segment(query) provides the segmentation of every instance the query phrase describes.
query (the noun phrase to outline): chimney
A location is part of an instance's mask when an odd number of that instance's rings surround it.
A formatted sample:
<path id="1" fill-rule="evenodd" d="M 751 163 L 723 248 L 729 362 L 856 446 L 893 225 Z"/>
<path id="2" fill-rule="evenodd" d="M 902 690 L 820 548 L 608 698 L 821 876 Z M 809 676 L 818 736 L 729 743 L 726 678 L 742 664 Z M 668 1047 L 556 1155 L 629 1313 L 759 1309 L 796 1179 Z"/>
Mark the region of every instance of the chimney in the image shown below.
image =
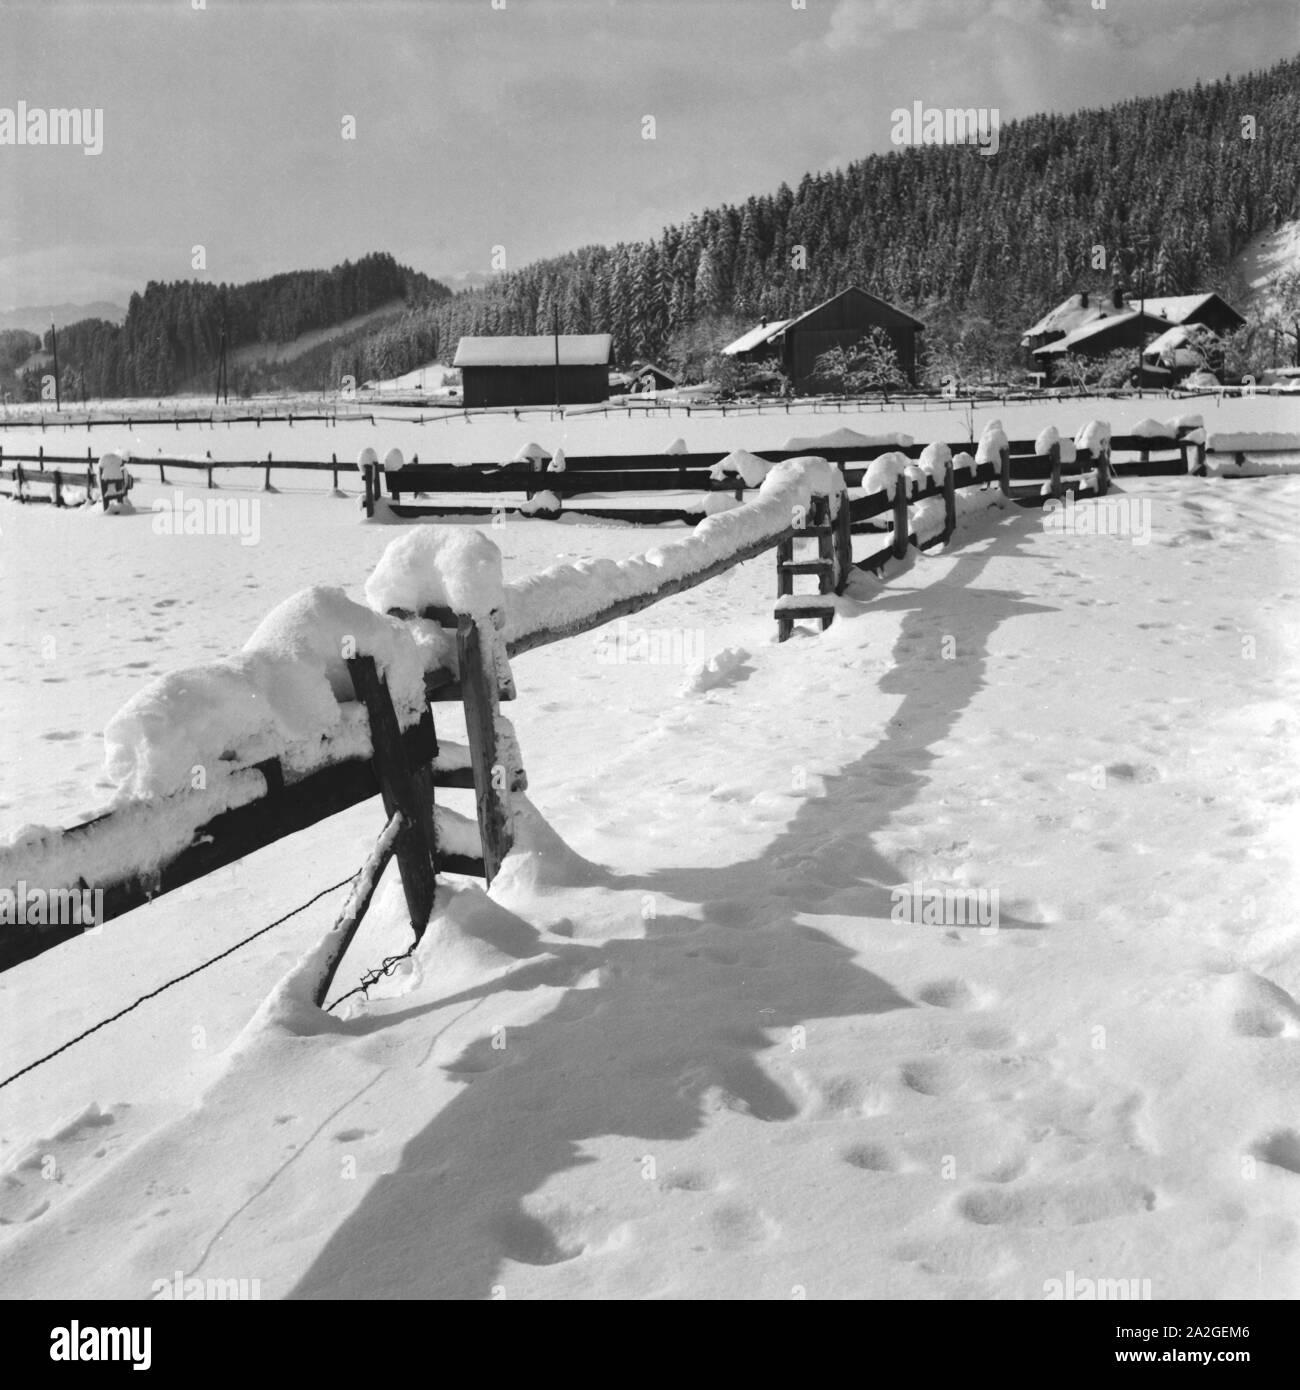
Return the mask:
<path id="1" fill-rule="evenodd" d="M 1080 302 L 1080 307 L 1085 309 L 1089 307 L 1089 292 L 1086 290 L 1081 291 L 1079 296 Z"/>

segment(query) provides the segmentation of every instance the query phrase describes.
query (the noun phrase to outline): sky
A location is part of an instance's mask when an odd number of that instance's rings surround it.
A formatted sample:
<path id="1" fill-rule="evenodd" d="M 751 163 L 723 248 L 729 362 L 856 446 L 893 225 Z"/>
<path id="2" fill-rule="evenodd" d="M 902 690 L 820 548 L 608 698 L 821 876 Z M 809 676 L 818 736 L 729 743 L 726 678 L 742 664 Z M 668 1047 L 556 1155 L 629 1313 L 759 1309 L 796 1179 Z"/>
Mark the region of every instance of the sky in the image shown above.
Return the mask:
<path id="1" fill-rule="evenodd" d="M 87 155 L 81 147 L 0 144 L 0 307 L 126 298 L 150 279 L 244 280 L 382 251 L 456 287 L 505 266 L 584 245 L 642 238 L 692 214 L 890 148 L 891 111 L 915 104 L 997 109 L 1002 122 L 1041 110 L 1069 111 L 1255 69 L 1300 52 L 1298 0 L 125 0 L 0 0 L 0 110 L 77 107 L 102 112 L 102 152 Z"/>

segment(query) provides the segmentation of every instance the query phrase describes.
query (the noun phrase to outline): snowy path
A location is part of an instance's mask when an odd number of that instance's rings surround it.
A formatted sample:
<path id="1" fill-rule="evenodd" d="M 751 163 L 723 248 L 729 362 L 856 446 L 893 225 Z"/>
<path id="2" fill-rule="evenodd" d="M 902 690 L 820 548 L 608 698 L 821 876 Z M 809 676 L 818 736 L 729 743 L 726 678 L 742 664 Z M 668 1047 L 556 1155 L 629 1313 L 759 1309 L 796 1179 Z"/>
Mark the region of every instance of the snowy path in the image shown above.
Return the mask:
<path id="1" fill-rule="evenodd" d="M 60 1181 L 16 1165 L 1 1180 L 0 1287 L 8 1294 L 148 1295 L 153 1280 L 190 1276 L 260 1278 L 263 1297 L 907 1297 L 1040 1297 L 1053 1278 L 1150 1279 L 1153 1297 L 1296 1297 L 1300 1201 L 1300 964 L 1295 951 L 1297 479 L 1250 481 L 1134 480 L 1124 491 L 1151 504 L 1152 541 L 1044 533 L 1039 515 L 1014 509 L 973 525 L 949 555 L 921 557 L 881 585 L 863 576 L 830 632 L 772 646 L 770 558 L 641 614 L 626 635 L 657 634 L 667 651 L 751 653 L 719 689 L 683 694 L 680 663 L 603 662 L 596 634 L 519 658 L 515 718 L 540 820 L 488 900 L 476 887 L 454 896 L 409 971 L 363 1012 L 308 1036 L 263 1019 L 223 1058 L 177 1060 L 215 982 L 229 995 L 209 1057 L 329 918 L 331 904 L 119 1026 L 134 1062 L 158 1056 L 161 1100 L 118 1110 L 106 1033 L 4 1093 L 9 1137 L 79 1073 L 103 1109 L 33 1151 L 57 1156 Z M 147 911 L 195 918 L 187 949 L 260 923 L 352 868 L 373 821 L 360 807 L 285 855 L 246 862 L 237 879 Z M 997 890 L 999 929 L 890 921 L 893 886 Z M 165 972 L 134 916 L 111 941 L 120 993 Z M 358 970 L 403 943 L 392 883 L 357 945 Z M 12 974 L 29 996 L 60 997 L 67 971 L 58 951 Z M 256 920 L 222 923 L 237 903 Z"/>

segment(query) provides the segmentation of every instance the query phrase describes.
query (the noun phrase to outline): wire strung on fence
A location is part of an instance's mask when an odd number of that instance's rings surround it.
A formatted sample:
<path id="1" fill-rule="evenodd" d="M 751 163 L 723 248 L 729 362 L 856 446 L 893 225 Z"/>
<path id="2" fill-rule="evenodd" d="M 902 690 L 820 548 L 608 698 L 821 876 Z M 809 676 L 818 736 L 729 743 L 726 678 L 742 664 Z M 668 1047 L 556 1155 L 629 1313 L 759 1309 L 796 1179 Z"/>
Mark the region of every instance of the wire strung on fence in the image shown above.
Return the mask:
<path id="1" fill-rule="evenodd" d="M 355 872 L 347 878 L 322 890 L 299 906 L 194 968 L 172 979 L 143 995 L 121 1010 L 80 1033 L 53 1050 L 0 1081 L 0 1090 L 56 1057 L 79 1042 L 120 1019 L 146 1002 L 217 963 L 268 932 L 301 913 L 329 894 L 354 882 L 357 876 Z"/>
<path id="2" fill-rule="evenodd" d="M 368 995 L 368 990 L 381 979 L 389 975 L 402 960 L 410 958 L 418 945 L 419 941 L 413 941 L 406 950 L 396 955 L 385 957 L 380 966 L 374 968 L 363 975 L 358 986 L 338 997 L 330 1004 L 326 1006 L 325 1012 L 332 1012 L 337 1006 L 356 994 Z"/>

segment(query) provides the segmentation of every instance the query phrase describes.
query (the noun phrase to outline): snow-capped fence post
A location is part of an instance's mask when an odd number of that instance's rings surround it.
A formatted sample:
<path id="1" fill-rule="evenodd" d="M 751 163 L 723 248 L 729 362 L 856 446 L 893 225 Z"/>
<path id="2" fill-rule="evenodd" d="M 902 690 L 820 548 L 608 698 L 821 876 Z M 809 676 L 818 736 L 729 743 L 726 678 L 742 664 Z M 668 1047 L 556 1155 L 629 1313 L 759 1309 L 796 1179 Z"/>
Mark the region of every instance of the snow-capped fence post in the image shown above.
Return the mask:
<path id="1" fill-rule="evenodd" d="M 513 844 L 513 827 L 509 800 L 511 771 L 504 763 L 498 735 L 499 703 L 499 675 L 493 653 L 494 642 L 485 642 L 474 617 L 461 613 L 456 626 L 460 681 L 473 774 L 477 818 L 480 832 L 485 878 L 490 885 Z"/>
<path id="2" fill-rule="evenodd" d="M 1003 495 L 1008 497 L 1012 496 L 1011 471 L 1011 458 L 1009 444 L 999 449 L 999 487 Z"/>
<path id="3" fill-rule="evenodd" d="M 1062 498 L 1062 465 L 1060 444 L 1059 440 L 1051 445 L 1048 454 L 1050 465 L 1050 497 L 1056 499 Z"/>
<path id="4" fill-rule="evenodd" d="M 1096 493 L 1099 497 L 1108 494 L 1111 475 L 1110 452 L 1110 444 L 1108 443 L 1098 450 L 1096 456 Z"/>
<path id="5" fill-rule="evenodd" d="M 415 777 L 404 751 L 401 732 L 385 679 L 379 673 L 372 655 L 359 655 L 346 660 L 355 692 L 367 708 L 371 738 L 374 770 L 379 784 L 386 815 L 391 819 L 400 811 L 406 823 L 395 836 L 394 845 L 413 931 L 418 939 L 423 933 L 433 907 L 436 877 L 433 804 L 428 782 Z"/>
<path id="6" fill-rule="evenodd" d="M 906 554 L 909 542 L 910 531 L 908 511 L 908 491 L 910 483 L 906 475 L 900 472 L 895 481 L 892 502 L 892 525 L 893 529 L 891 550 L 894 559 L 902 559 Z"/>
<path id="7" fill-rule="evenodd" d="M 945 545 L 950 541 L 956 529 L 957 514 L 955 470 L 950 460 L 945 470 L 943 485 L 945 520 L 943 539 Z"/>
<path id="8" fill-rule="evenodd" d="M 62 488 L 62 481 L 61 470 L 56 467 L 53 471 L 52 475 L 53 487 L 53 505 L 57 508 L 63 507 Z"/>

